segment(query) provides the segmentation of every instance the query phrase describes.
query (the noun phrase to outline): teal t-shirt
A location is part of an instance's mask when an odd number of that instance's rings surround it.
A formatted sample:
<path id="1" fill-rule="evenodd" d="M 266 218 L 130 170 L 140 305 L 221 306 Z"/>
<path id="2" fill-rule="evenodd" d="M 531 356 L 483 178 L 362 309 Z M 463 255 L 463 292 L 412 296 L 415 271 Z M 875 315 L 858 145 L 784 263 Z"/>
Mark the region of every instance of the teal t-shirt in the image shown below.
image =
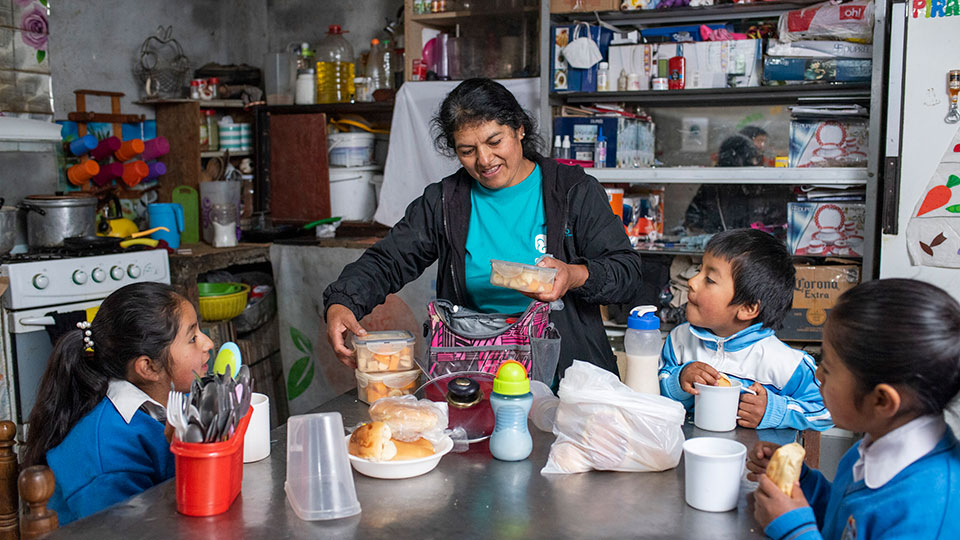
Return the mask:
<path id="1" fill-rule="evenodd" d="M 530 264 L 546 252 L 546 229 L 542 187 L 542 172 L 537 164 L 532 173 L 519 184 L 497 190 L 488 189 L 478 182 L 474 182 L 471 191 L 471 213 L 466 243 L 465 270 L 467 298 L 473 304 L 467 307 L 486 313 L 518 313 L 526 309 L 532 299 L 517 291 L 489 284 L 491 259 Z"/>

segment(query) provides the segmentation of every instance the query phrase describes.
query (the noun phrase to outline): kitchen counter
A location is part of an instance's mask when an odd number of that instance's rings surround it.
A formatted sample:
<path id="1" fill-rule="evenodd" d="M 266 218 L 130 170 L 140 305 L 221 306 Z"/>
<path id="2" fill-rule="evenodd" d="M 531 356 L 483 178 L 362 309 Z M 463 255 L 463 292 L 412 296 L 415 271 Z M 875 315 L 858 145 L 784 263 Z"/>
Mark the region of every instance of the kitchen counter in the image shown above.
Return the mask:
<path id="1" fill-rule="evenodd" d="M 55 531 L 48 538 L 90 539 L 117 538 L 163 539 L 252 538 L 420 539 L 443 538 L 641 538 L 741 539 L 763 537 L 746 496 L 754 488 L 743 480 L 737 510 L 723 513 L 700 512 L 686 505 L 683 498 L 683 461 L 678 468 L 659 473 L 594 472 L 570 475 L 540 475 L 554 437 L 531 426 L 535 447 L 529 460 L 505 463 L 492 458 L 485 443 L 473 445 L 468 453 L 444 455 L 437 469 L 425 475 L 406 480 L 378 480 L 354 473 L 362 514 L 341 520 L 308 522 L 298 519 L 287 502 L 283 487 L 286 473 L 286 425 L 272 431 L 270 458 L 244 466 L 243 491 L 226 513 L 206 518 L 185 517 L 176 512 L 175 483 L 172 479 L 109 509 Z M 790 430 L 754 430 L 738 428 L 732 432 L 715 434 L 694 428 L 689 422 L 683 427 L 686 437 L 711 436 L 733 438 L 750 447 L 760 437 L 782 443 L 791 441 L 796 433 Z M 368 419 L 366 405 L 356 400 L 355 390 L 322 404 L 314 412 L 339 411 L 346 427 Z"/>

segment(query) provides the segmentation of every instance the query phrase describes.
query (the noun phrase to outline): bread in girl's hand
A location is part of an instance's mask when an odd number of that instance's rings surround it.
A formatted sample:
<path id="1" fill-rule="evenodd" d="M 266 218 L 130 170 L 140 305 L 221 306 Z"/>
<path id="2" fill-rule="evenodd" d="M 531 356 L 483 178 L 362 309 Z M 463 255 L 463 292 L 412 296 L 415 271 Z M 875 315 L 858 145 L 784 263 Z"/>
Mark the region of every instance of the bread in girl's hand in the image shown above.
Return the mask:
<path id="1" fill-rule="evenodd" d="M 798 481 L 801 473 L 805 450 L 800 444 L 795 442 L 779 447 L 773 454 L 766 468 L 766 474 L 786 496 L 791 496 L 794 483 Z"/>
<path id="2" fill-rule="evenodd" d="M 348 446 L 348 452 L 355 456 L 373 461 L 387 461 L 395 458 L 398 450 L 395 444 L 391 439 L 391 431 L 389 426 L 383 422 L 373 422 L 359 426 L 351 435 Z"/>

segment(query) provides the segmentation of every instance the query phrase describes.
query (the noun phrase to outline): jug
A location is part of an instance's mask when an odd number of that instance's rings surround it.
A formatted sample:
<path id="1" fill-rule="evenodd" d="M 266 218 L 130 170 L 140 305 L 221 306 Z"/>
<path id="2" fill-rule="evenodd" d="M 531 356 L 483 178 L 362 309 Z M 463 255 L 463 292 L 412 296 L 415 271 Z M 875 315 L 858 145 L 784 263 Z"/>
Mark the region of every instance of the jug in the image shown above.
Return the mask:
<path id="1" fill-rule="evenodd" d="M 168 246 L 172 249 L 177 249 L 180 244 L 180 236 L 185 227 L 185 221 L 183 208 L 180 204 L 172 203 L 154 203 L 148 205 L 149 222 L 151 228 L 163 226 L 168 228 L 170 232 L 160 231 L 151 234 L 151 238 L 167 241 Z"/>
<path id="2" fill-rule="evenodd" d="M 631 310 L 628 320 L 628 328 L 625 335 L 624 344 L 627 361 L 626 375 L 624 381 L 633 390 L 644 393 L 659 395 L 659 387 L 658 370 L 662 341 L 659 329 L 660 321 L 656 314 L 656 306 L 637 306 Z"/>

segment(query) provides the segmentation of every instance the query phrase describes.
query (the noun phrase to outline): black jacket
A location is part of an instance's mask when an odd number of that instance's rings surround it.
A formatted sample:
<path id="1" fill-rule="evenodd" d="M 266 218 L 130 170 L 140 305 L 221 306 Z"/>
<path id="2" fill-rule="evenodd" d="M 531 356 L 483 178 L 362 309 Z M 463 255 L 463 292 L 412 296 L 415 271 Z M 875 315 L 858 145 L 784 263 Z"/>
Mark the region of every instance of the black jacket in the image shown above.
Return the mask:
<path id="1" fill-rule="evenodd" d="M 641 279 L 640 256 L 632 247 L 620 221 L 611 211 L 605 191 L 599 183 L 578 167 L 560 165 L 551 159 L 537 158 L 542 172 L 548 253 L 567 264 L 586 264 L 590 276 L 582 287 L 570 291 L 562 298 L 565 308 L 549 315 L 561 336 L 560 375 L 576 359 L 588 361 L 617 374 L 616 360 L 605 336 L 599 309 L 600 304 L 627 302 L 633 297 Z M 325 311 L 331 304 L 341 304 L 349 308 L 359 320 L 407 283 L 415 279 L 438 258 L 437 296 L 465 306 L 465 246 L 470 218 L 472 177 L 462 168 L 454 174 L 428 186 L 422 195 L 409 205 L 404 216 L 383 239 L 369 249 L 356 261 L 346 266 L 336 282 L 332 283 L 324 292 Z"/>

